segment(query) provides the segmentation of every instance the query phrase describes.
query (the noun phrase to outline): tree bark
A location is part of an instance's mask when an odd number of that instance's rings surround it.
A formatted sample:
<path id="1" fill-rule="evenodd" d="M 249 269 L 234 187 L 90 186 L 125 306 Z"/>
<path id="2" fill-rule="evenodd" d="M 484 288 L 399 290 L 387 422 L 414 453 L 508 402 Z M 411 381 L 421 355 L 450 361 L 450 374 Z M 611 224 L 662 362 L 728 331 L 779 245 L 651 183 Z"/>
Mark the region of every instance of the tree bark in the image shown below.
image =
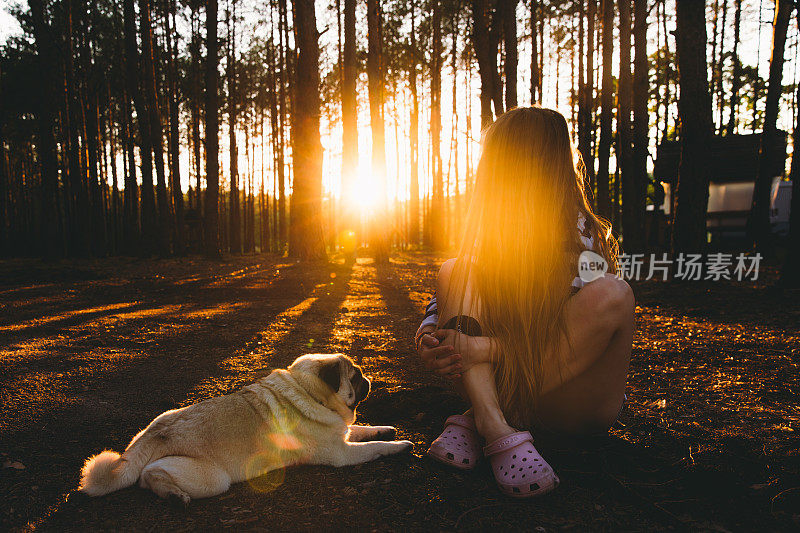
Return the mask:
<path id="1" fill-rule="evenodd" d="M 219 190 L 219 145 L 218 132 L 219 128 L 218 115 L 218 47 L 217 30 L 218 0 L 207 0 L 206 8 L 207 12 L 206 22 L 207 36 L 207 56 L 205 77 L 206 81 L 206 100 L 205 104 L 206 126 L 206 174 L 207 186 L 204 209 L 204 246 L 206 255 L 213 258 L 219 257 L 219 216 L 218 212 Z"/>
<path id="2" fill-rule="evenodd" d="M 183 229 L 184 213 L 183 195 L 181 180 L 180 157 L 179 118 L 179 90 L 177 64 L 178 58 L 176 39 L 174 35 L 177 33 L 176 22 L 177 0 L 169 0 L 169 12 L 165 14 L 167 24 L 168 62 L 169 125 L 170 177 L 170 185 L 174 210 L 174 251 L 182 254 L 184 246 L 184 233 Z M 170 25 L 170 16 L 173 20 Z"/>
<path id="3" fill-rule="evenodd" d="M 481 84 L 480 94 L 481 108 L 481 128 L 485 128 L 493 122 L 492 101 L 494 90 L 494 75 L 496 71 L 496 61 L 497 49 L 490 47 L 488 20 L 488 0 L 471 0 L 473 22 L 471 34 L 475 56 L 477 60 Z"/>
<path id="4" fill-rule="evenodd" d="M 417 85 L 417 57 L 418 51 L 416 39 L 415 18 L 415 0 L 412 0 L 411 15 L 411 51 L 410 56 L 411 64 L 409 70 L 409 82 L 412 99 L 412 104 L 410 112 L 410 133 L 409 137 L 410 147 L 410 222 L 409 226 L 410 240 L 411 245 L 418 245 L 420 241 L 420 215 L 419 182 L 418 140 L 419 128 L 418 124 L 419 116 L 419 105 Z"/>
<path id="5" fill-rule="evenodd" d="M 344 0 L 344 31 L 343 64 L 342 111 L 343 125 L 343 147 L 342 166 L 344 217 L 343 223 L 348 230 L 355 232 L 358 228 L 358 219 L 356 195 L 356 184 L 358 161 L 357 99 L 357 80 L 358 74 L 356 54 L 357 47 L 356 38 L 356 0 Z"/>
<path id="6" fill-rule="evenodd" d="M 495 117 L 502 115 L 505 111 L 503 93 L 503 83 L 498 66 L 498 58 L 499 46 L 503 33 L 503 27 L 504 13 L 507 0 L 489 0 L 492 6 L 489 13 L 489 47 L 490 51 L 489 62 L 493 80 L 492 87 L 492 99 Z"/>
<path id="7" fill-rule="evenodd" d="M 531 0 L 531 14 L 530 18 L 532 51 L 531 60 L 531 105 L 541 103 L 541 77 L 539 67 L 539 49 L 537 35 L 537 29 L 539 13 L 539 0 Z"/>
<path id="8" fill-rule="evenodd" d="M 505 53 L 504 71 L 505 75 L 505 106 L 507 110 L 517 106 L 517 75 L 518 59 L 516 23 L 516 14 L 517 0 L 499 0 L 505 3 L 502 14 L 503 16 L 503 33 Z"/>
<path id="9" fill-rule="evenodd" d="M 142 45 L 142 56 L 141 54 L 146 109 L 149 116 L 149 121 L 153 154 L 153 163 L 156 174 L 157 219 L 158 223 L 157 242 L 159 254 L 164 256 L 170 253 L 173 224 L 172 203 L 167 193 L 164 163 L 163 132 L 155 73 L 155 62 L 153 52 L 152 24 L 150 9 L 150 0 L 139 0 L 140 30 Z"/>
<path id="10" fill-rule="evenodd" d="M 633 141 L 629 175 L 633 184 L 628 197 L 623 196 L 623 209 L 629 203 L 629 224 L 627 228 L 623 219 L 623 228 L 625 232 L 625 247 L 628 252 L 642 251 L 645 247 L 646 241 L 644 224 L 646 213 L 646 193 L 648 181 L 647 166 L 649 139 L 649 116 L 648 107 L 649 85 L 649 66 L 647 54 L 647 17 L 648 11 L 646 2 L 634 2 L 634 62 L 632 102 L 633 112 L 633 122 L 632 133 Z M 659 206 L 654 206 L 655 212 Z"/>
<path id="11" fill-rule="evenodd" d="M 289 74 L 291 70 L 288 55 L 288 28 L 286 0 L 278 0 L 279 12 L 279 60 L 280 64 L 279 73 L 279 97 L 280 111 L 278 149 L 278 202 L 280 247 L 282 252 L 288 241 L 288 225 L 286 195 L 285 163 L 286 131 L 286 116 L 288 111 L 287 96 L 287 89 Z"/>
<path id="12" fill-rule="evenodd" d="M 782 78 L 786 37 L 793 4 L 790 0 L 776 0 L 773 41 L 763 127 L 761 137 L 758 172 L 755 184 L 750 215 L 748 221 L 748 233 L 757 249 L 766 255 L 771 255 L 769 208 L 771 185 L 773 177 L 769 172 L 769 162 L 775 157 L 773 140 L 777 132 L 777 121 L 779 110 L 779 103 L 783 89 Z"/>
<path id="13" fill-rule="evenodd" d="M 600 137 L 598 151 L 599 166 L 596 178 L 597 190 L 597 205 L 599 214 L 607 219 L 611 218 L 611 208 L 609 188 L 609 169 L 610 149 L 612 141 L 613 87 L 612 75 L 614 0 L 602 0 L 603 19 L 602 26 L 603 64 L 601 98 Z"/>
<path id="14" fill-rule="evenodd" d="M 431 212 L 429 217 L 431 245 L 435 250 L 441 250 L 446 247 L 445 213 L 441 150 L 441 102 L 442 90 L 441 86 L 442 68 L 442 41 L 441 28 L 442 8 L 439 0 L 433 0 L 432 24 L 433 28 L 431 67 L 431 113 L 430 117 L 431 139 L 431 156 L 433 187 Z"/>
<path id="15" fill-rule="evenodd" d="M 792 196 L 790 210 L 790 230 L 787 245 L 787 253 L 781 276 L 781 283 L 792 288 L 800 288 L 800 277 L 798 273 L 800 269 L 800 144 L 800 112 L 796 117 L 793 135 L 793 149 L 790 173 L 790 178 L 792 182 Z M 800 8 L 796 13 L 798 25 L 800 23 Z M 800 101 L 800 85 L 798 85 L 797 92 L 798 101 Z M 739 7 L 737 1 L 737 13 Z"/>
<path id="16" fill-rule="evenodd" d="M 377 209 L 384 213 L 386 208 L 386 196 L 385 131 L 383 106 L 384 102 L 384 73 L 382 53 L 382 26 L 380 0 L 367 0 L 368 36 L 368 46 L 367 65 L 370 117 L 372 137 L 372 178 L 377 180 L 378 202 Z M 386 222 L 383 217 L 373 216 L 371 223 L 371 234 L 370 242 L 376 261 L 381 262 L 388 262 L 389 255 Z M 434 55 L 436 46 L 434 43 Z"/>
<path id="17" fill-rule="evenodd" d="M 64 27 L 66 46 L 64 53 L 66 85 L 66 115 L 69 121 L 67 128 L 69 161 L 68 176 L 74 199 L 72 228 L 70 232 L 71 242 L 71 250 L 79 255 L 89 255 L 91 247 L 90 202 L 89 203 L 87 176 L 85 165 L 86 158 L 85 151 L 81 146 L 80 139 L 86 140 L 84 111 L 77 85 L 74 62 L 72 0 L 65 0 L 65 23 Z"/>
<path id="18" fill-rule="evenodd" d="M 736 118 L 737 108 L 739 101 L 739 91 L 741 87 L 741 65 L 738 54 L 738 49 L 740 38 L 741 8 L 742 0 L 735 0 L 735 6 L 734 29 L 734 41 L 732 55 L 732 75 L 730 101 L 729 102 L 730 113 L 726 131 L 726 135 L 732 135 L 736 127 Z"/>
<path id="19" fill-rule="evenodd" d="M 319 129 L 320 107 L 319 46 L 314 0 L 292 0 L 294 19 L 295 40 L 298 51 L 295 75 L 292 121 L 293 162 L 294 176 L 290 222 L 289 255 L 304 260 L 317 260 L 326 258 L 321 216 L 321 190 L 322 148 Z"/>
<path id="20" fill-rule="evenodd" d="M 239 158 L 236 132 L 237 122 L 237 93 L 235 35 L 235 8 L 236 4 L 234 0 L 232 4 L 233 13 L 228 15 L 228 56 L 227 60 L 228 70 L 228 99 L 230 186 L 229 234 L 230 252 L 236 254 L 242 254 L 242 238 L 238 159 Z"/>
<path id="21" fill-rule="evenodd" d="M 44 77 L 37 116 L 38 153 L 41 170 L 41 248 L 40 252 L 43 257 L 52 258 L 61 254 L 58 238 L 57 218 L 58 186 L 58 167 L 55 135 L 53 130 L 55 123 L 55 111 L 52 104 L 57 101 L 55 90 L 58 85 L 57 73 L 60 69 L 57 60 L 58 55 L 51 28 L 45 19 L 44 8 L 41 0 L 29 0 L 39 64 Z M 5 183 L 7 179 L 4 139 L 0 130 L 0 253 L 5 242 Z M 0 120 L 0 129 L 4 126 Z"/>
<path id="22" fill-rule="evenodd" d="M 0 111 L 0 259 L 9 256 L 9 236 L 7 226 L 7 216 L 8 210 L 7 206 L 9 183 L 9 177 L 8 160 L 5 147 L 6 140 L 5 135 L 5 117 L 1 108 Z M 2 66 L 0 66 L 0 98 L 2 98 L 2 85 L 3 81 Z"/>
<path id="23" fill-rule="evenodd" d="M 638 176 L 633 172 L 632 157 L 631 111 L 633 83 L 631 68 L 631 0 L 618 0 L 619 10 L 619 32 L 620 50 L 617 104 L 617 116 L 618 144 L 616 152 L 619 166 L 622 185 L 622 220 L 623 244 L 626 250 L 638 248 L 640 244 L 637 230 L 642 226 L 643 213 L 638 213 L 638 206 L 636 201 Z M 628 235 L 634 237 L 629 240 Z"/>
<path id="24" fill-rule="evenodd" d="M 139 190 L 136 174 L 136 163 L 135 158 L 131 114 L 130 97 L 127 90 L 123 88 L 122 95 L 122 109 L 123 113 L 122 126 L 123 148 L 127 158 L 127 171 L 124 177 L 123 206 L 123 251 L 128 254 L 135 254 L 139 249 L 140 244 L 139 205 Z M 127 63 L 127 59 L 123 60 Z"/>
<path id="25" fill-rule="evenodd" d="M 675 192 L 675 210 L 672 237 L 672 254 L 683 252 L 703 252 L 706 242 L 706 217 L 709 181 L 707 163 L 708 150 L 713 128 L 706 56 L 706 28 L 704 3 L 691 0 L 678 0 L 676 38 L 680 91 L 679 108 L 681 155 L 677 188 Z"/>

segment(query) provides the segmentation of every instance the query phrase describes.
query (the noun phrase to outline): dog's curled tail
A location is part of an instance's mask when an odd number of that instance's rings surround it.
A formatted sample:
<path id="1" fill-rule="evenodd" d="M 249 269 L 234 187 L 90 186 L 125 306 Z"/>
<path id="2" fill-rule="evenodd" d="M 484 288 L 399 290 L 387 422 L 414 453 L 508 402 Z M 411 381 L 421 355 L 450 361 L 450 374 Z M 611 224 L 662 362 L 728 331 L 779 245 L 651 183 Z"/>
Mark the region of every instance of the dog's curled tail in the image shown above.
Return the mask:
<path id="1" fill-rule="evenodd" d="M 101 496 L 132 485 L 136 482 L 144 465 L 138 465 L 128 459 L 127 452 L 123 455 L 110 450 L 105 450 L 100 453 L 88 458 L 85 462 L 81 471 L 81 478 L 78 490 L 90 496 Z"/>

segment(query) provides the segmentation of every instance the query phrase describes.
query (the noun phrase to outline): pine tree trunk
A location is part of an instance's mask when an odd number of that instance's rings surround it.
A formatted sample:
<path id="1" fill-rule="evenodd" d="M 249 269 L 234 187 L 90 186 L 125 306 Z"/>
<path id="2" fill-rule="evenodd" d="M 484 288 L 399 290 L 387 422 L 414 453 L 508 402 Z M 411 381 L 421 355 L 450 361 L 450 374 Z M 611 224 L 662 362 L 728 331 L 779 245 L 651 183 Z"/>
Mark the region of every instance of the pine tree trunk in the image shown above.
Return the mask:
<path id="1" fill-rule="evenodd" d="M 723 0 L 723 7 L 722 22 L 720 34 L 720 46 L 718 58 L 714 74 L 718 115 L 719 124 L 715 127 L 715 131 L 721 134 L 723 121 L 724 95 L 723 78 L 723 71 L 725 55 L 725 39 L 727 24 L 727 20 L 728 0 Z"/>
<path id="2" fill-rule="evenodd" d="M 280 69 L 279 94 L 280 113 L 279 130 L 280 136 L 278 142 L 278 182 L 279 192 L 278 203 L 280 244 L 282 252 L 288 241 L 288 233 L 289 227 L 287 215 L 285 172 L 286 116 L 288 112 L 287 95 L 287 89 L 288 81 L 291 70 L 287 51 L 288 45 L 288 28 L 286 0 L 278 0 L 280 21 L 279 26 L 280 39 L 279 54 Z"/>
<path id="3" fill-rule="evenodd" d="M 582 154 L 588 177 L 586 187 L 590 200 L 594 202 L 593 188 L 595 181 L 595 162 L 593 146 L 593 141 L 595 137 L 594 117 L 596 108 L 595 103 L 594 59 L 595 49 L 595 25 L 597 13 L 597 7 L 596 0 L 587 0 L 587 11 L 586 15 L 587 23 L 586 72 L 585 93 L 584 97 L 585 101 L 586 114 L 584 118 L 585 122 L 585 130 L 583 138 L 583 146 L 580 150 Z"/>
<path id="4" fill-rule="evenodd" d="M 9 236 L 7 228 L 7 215 L 8 211 L 7 204 L 9 184 L 9 175 L 8 160 L 5 145 L 6 140 L 5 133 L 5 123 L 6 119 L 2 110 L 0 108 L 0 259 L 9 256 Z M 0 65 L 0 100 L 2 97 L 2 84 L 3 80 L 2 65 Z"/>
<path id="5" fill-rule="evenodd" d="M 290 228 L 289 256 L 305 260 L 317 260 L 326 258 L 322 225 L 321 196 L 322 148 L 320 137 L 320 100 L 319 49 L 314 0 L 293 0 L 294 24 L 298 53 L 295 74 L 292 122 L 293 167 L 294 173 Z"/>
<path id="6" fill-rule="evenodd" d="M 531 14 L 530 18 L 532 55 L 531 56 L 531 105 L 541 103 L 541 85 L 539 65 L 539 49 L 537 35 L 537 29 L 539 13 L 539 0 L 531 0 Z"/>
<path id="7" fill-rule="evenodd" d="M 55 115 L 53 104 L 57 100 L 55 92 L 58 85 L 57 73 L 59 69 L 57 62 L 57 48 L 51 37 L 52 29 L 45 19 L 44 10 L 41 0 L 29 0 L 30 5 L 36 46 L 41 73 L 45 76 L 41 88 L 42 93 L 39 99 L 39 107 L 37 114 L 38 154 L 41 176 L 41 235 L 40 239 L 41 255 L 48 258 L 57 257 L 61 252 L 58 239 L 56 212 L 58 200 L 58 175 L 57 148 L 54 131 Z M 5 248 L 5 217 L 7 173 L 4 138 L 2 133 L 3 123 L 0 119 L 0 257 Z"/>
<path id="8" fill-rule="evenodd" d="M 679 107 L 681 154 L 677 187 L 675 193 L 675 210 L 672 237 L 672 250 L 675 255 L 681 252 L 703 252 L 706 242 L 706 217 L 709 181 L 707 163 L 708 149 L 712 132 L 711 100 L 709 91 L 706 55 L 705 3 L 692 0 L 677 0 L 677 17 L 676 38 L 680 93 Z"/>
<path id="9" fill-rule="evenodd" d="M 634 61 L 632 102 L 633 114 L 632 140 L 633 142 L 629 174 L 633 185 L 629 198 L 623 197 L 623 209 L 629 202 L 630 224 L 626 227 L 623 219 L 623 227 L 625 231 L 625 247 L 628 252 L 642 251 L 645 247 L 646 190 L 648 182 L 647 163 L 649 140 L 649 115 L 648 108 L 649 84 L 649 66 L 647 54 L 647 4 L 643 2 L 634 2 Z M 653 213 L 657 212 L 656 205 Z"/>
<path id="10" fill-rule="evenodd" d="M 411 245 L 418 245 L 420 241 L 420 230 L 419 167 L 418 137 L 419 131 L 419 106 L 417 84 L 417 57 L 419 52 L 417 48 L 415 21 L 415 0 L 413 0 L 411 10 L 411 51 L 409 55 L 411 62 L 409 69 L 409 83 L 412 100 L 410 115 L 410 132 L 409 136 L 410 148 L 410 210 L 409 215 L 410 221 L 409 228 L 410 240 Z"/>
<path id="11" fill-rule="evenodd" d="M 156 81 L 152 39 L 152 26 L 150 10 L 150 0 L 139 0 L 140 16 L 140 30 L 142 45 L 142 56 L 141 54 L 146 109 L 149 116 L 149 121 L 153 154 L 153 164 L 156 174 L 157 217 L 158 224 L 157 243 L 159 254 L 163 256 L 170 254 L 171 242 L 171 236 L 174 229 L 172 203 L 167 193 L 164 163 L 163 133 Z"/>
<path id="12" fill-rule="evenodd" d="M 620 44 L 618 88 L 617 99 L 617 118 L 618 144 L 616 153 L 621 176 L 622 188 L 622 220 L 623 242 L 624 248 L 628 251 L 628 244 L 633 245 L 630 250 L 639 245 L 637 231 L 643 221 L 643 213 L 638 213 L 635 198 L 637 194 L 637 178 L 633 172 L 631 152 L 631 115 L 632 93 L 631 50 L 631 29 L 632 25 L 631 10 L 631 0 L 618 0 L 619 10 L 619 40 Z M 629 231 L 633 238 L 629 241 L 628 237 Z"/>
<path id="13" fill-rule="evenodd" d="M 730 112 L 729 119 L 726 131 L 726 135 L 731 135 L 735 132 L 737 108 L 739 103 L 739 91 L 741 87 L 741 65 L 738 54 L 738 49 L 740 38 L 740 31 L 742 0 L 735 0 L 735 7 L 734 30 L 734 42 L 732 54 L 732 60 L 733 64 L 732 71 L 731 91 L 729 103 Z"/>
<path id="14" fill-rule="evenodd" d="M 517 78 L 518 56 L 517 43 L 516 20 L 516 14 L 517 0 L 499 0 L 505 3 L 503 10 L 503 31 L 505 54 L 504 70 L 506 87 L 505 88 L 505 106 L 507 110 L 517 106 Z"/>
<path id="15" fill-rule="evenodd" d="M 177 64 L 178 58 L 177 45 L 173 36 L 177 31 L 175 19 L 177 8 L 177 0 L 169 0 L 169 12 L 165 14 L 167 24 L 168 62 L 169 127 L 170 175 L 170 186 L 174 211 L 174 252 L 183 254 L 184 242 L 184 211 L 180 164 L 179 109 L 179 96 Z M 173 20 L 170 25 L 170 16 Z"/>
<path id="16" fill-rule="evenodd" d="M 492 88 L 492 99 L 495 117 L 502 115 L 505 111 L 503 93 L 503 81 L 501 77 L 498 62 L 498 57 L 499 45 L 503 35 L 503 23 L 505 6 L 506 0 L 490 0 L 493 6 L 489 13 L 489 64 L 493 79 Z"/>
<path id="17" fill-rule="evenodd" d="M 471 34 L 475 56 L 477 60 L 481 84 L 480 94 L 481 108 L 481 129 L 491 124 L 493 120 L 492 105 L 492 100 L 494 92 L 494 76 L 496 72 L 496 62 L 497 48 L 490 48 L 490 43 L 488 23 L 488 0 L 471 0 L 473 21 Z"/>
<path id="18" fill-rule="evenodd" d="M 431 81 L 431 112 L 430 117 L 431 139 L 431 155 L 433 187 L 431 211 L 429 221 L 432 247 L 436 250 L 444 249 L 446 245 L 445 211 L 441 151 L 440 145 L 441 139 L 441 101 L 442 91 L 441 87 L 442 65 L 442 41 L 441 28 L 442 8 L 439 0 L 433 0 L 432 27 L 432 44 L 431 69 L 430 77 Z"/>
<path id="19" fill-rule="evenodd" d="M 83 164 L 85 160 L 81 150 L 80 137 L 85 138 L 85 129 L 83 119 L 83 109 L 78 92 L 75 71 L 74 58 L 72 14 L 72 0 L 65 0 L 65 23 L 64 27 L 66 46 L 63 56 L 65 62 L 66 106 L 66 115 L 69 121 L 67 128 L 69 133 L 68 146 L 68 176 L 73 196 L 73 219 L 70 233 L 71 239 L 71 251 L 82 256 L 88 255 L 91 247 L 90 207 L 87 185 L 87 176 Z"/>
<path id="20" fill-rule="evenodd" d="M 367 70 L 371 128 L 372 132 L 372 178 L 378 180 L 377 192 L 379 197 L 377 209 L 381 212 L 385 212 L 386 194 L 385 131 L 383 106 L 384 102 L 384 73 L 382 53 L 382 26 L 380 0 L 367 0 L 368 40 Z M 375 216 L 372 221 L 370 244 L 377 262 L 388 262 L 389 251 L 385 225 L 386 221 L 381 217 Z"/>
<path id="21" fill-rule="evenodd" d="M 106 252 L 106 241 L 105 220 L 100 182 L 100 176 L 98 172 L 99 128 L 99 114 L 96 91 L 92 89 L 89 94 L 85 109 L 86 122 L 87 146 L 90 197 L 92 206 L 91 212 L 92 222 L 92 251 L 94 256 L 104 256 Z"/>
<path id="22" fill-rule="evenodd" d="M 603 19 L 602 28 L 603 64 L 601 98 L 600 137 L 598 151 L 598 172 L 596 177 L 597 189 L 597 205 L 599 214 L 607 219 L 611 218 L 611 208 L 609 186 L 609 169 L 610 149 L 612 141 L 613 91 L 612 73 L 614 4 L 614 0 L 602 0 Z"/>
<path id="23" fill-rule="evenodd" d="M 755 184 L 750 215 L 748 221 L 748 232 L 757 249 L 767 256 L 771 254 L 769 209 L 771 185 L 774 176 L 769 172 L 770 162 L 775 157 L 775 146 L 774 139 L 777 133 L 777 121 L 779 110 L 779 102 L 783 91 L 782 78 L 786 37 L 793 4 L 790 0 L 776 0 L 772 54 L 771 58 L 763 126 L 759 156 L 758 173 Z"/>
<path id="24" fill-rule="evenodd" d="M 205 115 L 206 119 L 205 137 L 206 151 L 206 177 L 207 185 L 204 210 L 204 246 L 206 255 L 215 258 L 219 256 L 219 215 L 218 211 L 219 195 L 219 156 L 218 87 L 218 45 L 217 30 L 218 0 L 207 0 L 206 8 L 207 12 L 206 21 L 207 36 L 206 89 Z"/>
<path id="25" fill-rule="evenodd" d="M 238 149 L 236 133 L 237 121 L 237 91 L 235 45 L 235 2 L 232 2 L 233 12 L 232 17 L 228 16 L 228 56 L 227 60 L 228 68 L 228 99 L 229 133 L 230 190 L 229 231 L 230 252 L 236 254 L 242 254 L 241 227 L 241 217 L 238 162 Z"/>
<path id="26" fill-rule="evenodd" d="M 786 286 L 794 288 L 800 287 L 800 277 L 798 273 L 800 269 L 800 149 L 795 148 L 793 152 L 790 171 L 790 178 L 792 182 L 792 196 L 790 210 L 790 231 L 787 246 L 787 253 L 781 274 L 781 282 Z M 796 116 L 793 136 L 793 147 L 800 147 L 800 113 Z M 797 22 L 800 26 L 800 8 L 797 12 Z M 800 102 L 800 84 L 797 88 L 797 97 Z M 739 7 L 737 1 L 737 13 Z"/>
<path id="27" fill-rule="evenodd" d="M 347 230 L 356 231 L 359 225 L 357 203 L 356 197 L 358 193 L 356 184 L 358 160 L 357 101 L 357 79 L 358 75 L 356 53 L 357 48 L 356 37 L 356 0 L 344 0 L 344 29 L 343 66 L 342 107 L 343 130 L 342 185 L 344 193 L 343 198 L 344 211 L 343 224 Z"/>

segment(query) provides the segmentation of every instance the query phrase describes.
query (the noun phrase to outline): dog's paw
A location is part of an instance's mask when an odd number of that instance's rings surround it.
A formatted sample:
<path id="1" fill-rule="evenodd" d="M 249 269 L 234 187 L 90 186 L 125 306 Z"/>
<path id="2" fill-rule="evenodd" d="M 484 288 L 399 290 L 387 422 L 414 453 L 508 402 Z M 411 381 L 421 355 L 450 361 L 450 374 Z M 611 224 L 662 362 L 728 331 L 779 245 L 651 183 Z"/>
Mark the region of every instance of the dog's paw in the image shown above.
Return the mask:
<path id="1" fill-rule="evenodd" d="M 397 431 L 395 427 L 389 426 L 382 426 L 376 429 L 375 440 L 392 440 L 396 437 Z"/>
<path id="2" fill-rule="evenodd" d="M 170 506 L 179 509 L 184 509 L 188 508 L 189 503 L 191 499 L 189 495 L 184 492 L 170 492 L 167 497 L 167 500 Z"/>
<path id="3" fill-rule="evenodd" d="M 411 451 L 413 448 L 413 443 L 410 441 L 406 440 L 403 440 L 399 441 L 395 441 L 397 444 L 399 449 L 398 449 L 397 453 L 401 453 Z"/>

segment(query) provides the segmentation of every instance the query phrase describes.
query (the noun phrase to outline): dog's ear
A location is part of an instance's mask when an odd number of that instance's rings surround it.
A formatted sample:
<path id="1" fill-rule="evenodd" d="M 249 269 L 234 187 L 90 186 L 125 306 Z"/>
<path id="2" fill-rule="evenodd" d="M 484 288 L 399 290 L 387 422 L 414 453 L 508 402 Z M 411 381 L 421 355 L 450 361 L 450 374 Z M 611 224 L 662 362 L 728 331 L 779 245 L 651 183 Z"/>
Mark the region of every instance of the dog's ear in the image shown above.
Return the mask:
<path id="1" fill-rule="evenodd" d="M 333 360 L 322 365 L 319 371 L 319 376 L 335 393 L 339 391 L 341 378 L 340 371 L 340 362 L 338 358 Z"/>

